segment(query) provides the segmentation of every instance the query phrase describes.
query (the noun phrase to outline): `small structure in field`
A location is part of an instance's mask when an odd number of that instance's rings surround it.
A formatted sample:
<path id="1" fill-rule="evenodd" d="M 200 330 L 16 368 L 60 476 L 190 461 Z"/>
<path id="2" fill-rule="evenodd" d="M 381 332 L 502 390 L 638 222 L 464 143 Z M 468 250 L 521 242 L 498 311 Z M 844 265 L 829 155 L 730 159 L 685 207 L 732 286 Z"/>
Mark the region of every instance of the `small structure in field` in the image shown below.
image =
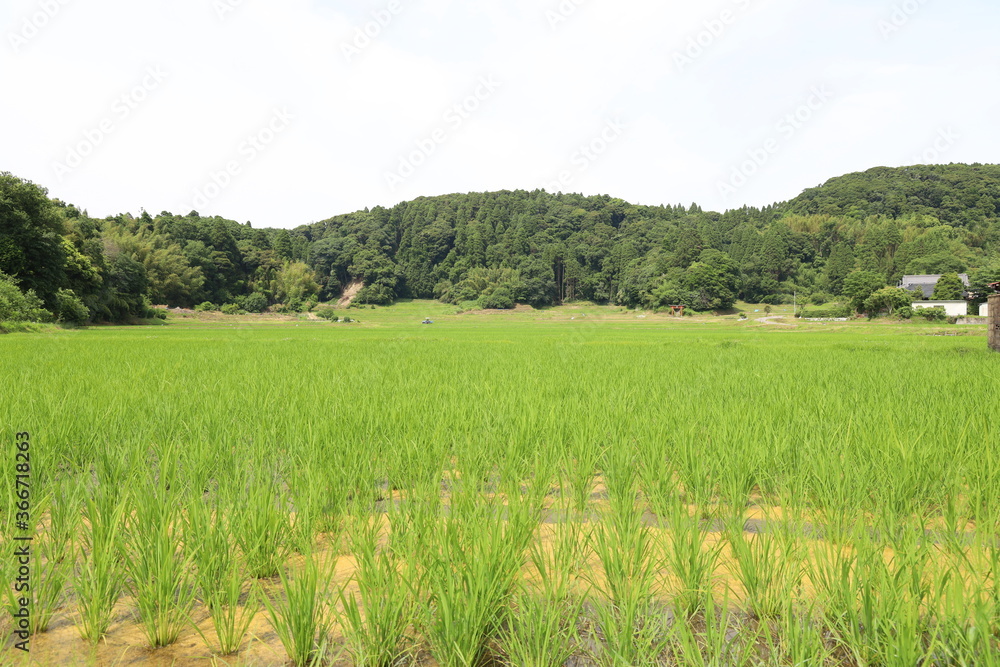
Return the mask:
<path id="1" fill-rule="evenodd" d="M 917 301 L 912 303 L 912 308 L 915 310 L 923 308 L 943 307 L 948 317 L 965 317 L 968 313 L 968 302 L 964 300 L 939 300 L 937 301 Z"/>
<path id="2" fill-rule="evenodd" d="M 671 310 L 672 315 L 677 316 L 683 316 L 685 307 L 684 305 L 670 305 L 669 307 Z"/>

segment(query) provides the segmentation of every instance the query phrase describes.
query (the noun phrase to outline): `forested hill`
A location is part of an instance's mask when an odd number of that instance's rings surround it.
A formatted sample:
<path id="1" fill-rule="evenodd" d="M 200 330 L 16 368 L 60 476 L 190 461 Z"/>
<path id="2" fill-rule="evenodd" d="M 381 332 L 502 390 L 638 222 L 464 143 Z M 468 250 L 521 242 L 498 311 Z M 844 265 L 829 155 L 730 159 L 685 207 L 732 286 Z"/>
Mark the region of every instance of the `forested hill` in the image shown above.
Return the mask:
<path id="1" fill-rule="evenodd" d="M 948 225 L 959 227 L 975 227 L 978 223 L 996 218 L 1000 199 L 1000 165 L 971 165 L 956 164 L 897 168 L 881 167 L 832 179 L 822 186 L 808 189 L 785 206 L 784 210 L 800 214 L 825 214 L 858 218 L 877 216 L 899 217 L 915 214 L 931 216 Z"/>
<path id="2" fill-rule="evenodd" d="M 951 165 L 875 169 L 839 177 L 779 205 L 714 213 L 694 205 L 638 206 L 611 197 L 514 191 L 424 197 L 389 208 L 378 207 L 287 230 L 265 229 L 196 213 L 122 214 L 97 221 L 71 205 L 48 198 L 46 190 L 9 174 L 0 174 L 0 309 L 12 289 L 37 296 L 32 306 L 66 320 L 119 320 L 143 315 L 151 303 L 188 307 L 205 302 L 255 311 L 278 304 L 294 310 L 317 300 L 332 300 L 352 280 L 364 281 L 359 302 L 386 303 L 398 298 L 431 298 L 503 308 L 520 302 L 540 306 L 580 299 L 646 307 L 683 303 L 700 310 L 729 308 L 737 298 L 752 302 L 785 302 L 794 294 L 821 303 L 843 295 L 846 276 L 864 271 L 869 283 L 894 284 L 903 273 L 973 272 L 979 281 L 1000 271 L 1000 165 Z"/>
<path id="3" fill-rule="evenodd" d="M 605 196 L 589 197 L 518 191 L 422 198 L 393 207 L 340 216 L 295 230 L 312 242 L 311 261 L 332 292 L 351 278 L 365 279 L 363 299 L 380 303 L 398 297 L 434 297 L 457 303 L 477 299 L 485 305 L 501 306 L 515 301 L 540 305 L 578 298 L 653 307 L 677 302 L 704 309 L 728 307 L 736 297 L 753 302 L 790 300 L 794 291 L 818 301 L 842 294 L 844 278 L 854 270 L 874 271 L 890 285 L 905 273 L 940 273 L 978 269 L 1000 261 L 1000 165 L 943 165 L 876 169 L 836 178 L 785 203 L 762 209 L 746 208 L 719 214 L 691 206 L 638 206 Z"/>

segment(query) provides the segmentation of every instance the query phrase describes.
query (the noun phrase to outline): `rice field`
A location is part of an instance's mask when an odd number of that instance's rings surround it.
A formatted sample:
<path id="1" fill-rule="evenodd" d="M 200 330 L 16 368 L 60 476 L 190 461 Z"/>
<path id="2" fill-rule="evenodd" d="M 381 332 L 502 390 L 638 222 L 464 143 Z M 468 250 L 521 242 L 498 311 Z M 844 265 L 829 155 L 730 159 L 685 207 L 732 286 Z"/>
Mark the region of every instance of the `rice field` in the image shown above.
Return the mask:
<path id="1" fill-rule="evenodd" d="M 15 649 L 17 594 L 5 585 L 0 618 L 0 664 L 439 665 L 443 667 L 589 665 L 616 667 L 654 665 L 1000 665 L 1000 436 L 996 425 L 1000 356 L 987 352 L 984 331 L 969 327 L 961 337 L 928 335 L 956 327 L 854 323 L 778 326 L 725 319 L 647 317 L 594 307 L 507 314 L 458 314 L 439 305 L 419 303 L 353 314 L 362 323 L 215 321 L 0 336 L 0 415 L 5 441 L 0 488 L 0 572 L 4 581 L 16 581 L 15 537 L 32 535 L 31 654 Z M 26 533 L 16 527 L 15 433 L 30 432 L 31 525 Z"/>

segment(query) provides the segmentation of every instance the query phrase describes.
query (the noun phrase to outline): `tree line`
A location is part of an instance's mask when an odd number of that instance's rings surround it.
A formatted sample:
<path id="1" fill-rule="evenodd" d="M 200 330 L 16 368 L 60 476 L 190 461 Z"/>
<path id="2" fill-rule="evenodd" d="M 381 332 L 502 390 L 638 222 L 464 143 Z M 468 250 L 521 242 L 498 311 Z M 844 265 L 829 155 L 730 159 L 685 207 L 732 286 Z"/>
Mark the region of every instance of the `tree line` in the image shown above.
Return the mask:
<path id="1" fill-rule="evenodd" d="M 610 197 L 522 190 L 423 197 L 389 208 L 377 207 L 290 229 L 264 229 L 218 217 L 145 212 L 95 219 L 73 206 L 48 197 L 46 189 L 5 172 L 0 176 L 0 320 L 10 319 L 17 299 L 21 310 L 63 321 L 120 321 L 148 316 L 152 305 L 193 307 L 199 304 L 254 311 L 278 307 L 297 311 L 338 297 L 349 283 L 362 282 L 357 302 L 383 304 L 406 298 L 432 299 L 487 308 L 508 308 L 519 302 L 541 307 L 577 300 L 650 308 L 678 305 L 701 311 L 730 309 L 738 301 L 778 304 L 798 299 L 821 304 L 839 300 L 862 309 L 872 293 L 896 284 L 903 274 L 972 272 L 975 284 L 1000 279 L 1000 166 L 975 164 L 880 168 L 836 178 L 787 202 L 761 208 L 746 207 L 717 214 L 695 205 L 640 206 Z M 859 285 L 875 288 L 859 302 Z"/>

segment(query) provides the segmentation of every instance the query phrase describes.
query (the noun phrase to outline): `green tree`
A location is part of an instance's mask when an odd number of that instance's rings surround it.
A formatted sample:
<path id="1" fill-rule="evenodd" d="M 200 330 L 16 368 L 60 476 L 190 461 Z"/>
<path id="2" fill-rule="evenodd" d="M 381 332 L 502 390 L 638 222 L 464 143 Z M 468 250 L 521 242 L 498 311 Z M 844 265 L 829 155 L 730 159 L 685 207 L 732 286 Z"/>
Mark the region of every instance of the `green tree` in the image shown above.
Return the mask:
<path id="1" fill-rule="evenodd" d="M 934 300 L 957 300 L 962 298 L 965 288 L 964 284 L 956 272 L 942 274 L 935 286 L 932 296 Z"/>
<path id="2" fill-rule="evenodd" d="M 850 299 L 851 307 L 858 312 L 863 312 L 866 301 L 872 294 L 886 286 L 885 276 L 869 271 L 854 271 L 845 277 L 842 294 Z"/>
<path id="3" fill-rule="evenodd" d="M 315 278 L 315 272 L 306 264 L 302 262 L 287 262 L 276 278 L 274 291 L 278 299 L 286 304 L 295 303 L 301 303 L 317 295 L 320 287 Z"/>
<path id="4" fill-rule="evenodd" d="M 44 309 L 41 299 L 36 296 L 33 290 L 22 291 L 19 287 L 17 279 L 0 272 L 0 322 L 48 321 L 53 315 Z"/>
<path id="5" fill-rule="evenodd" d="M 844 279 L 854 270 L 855 262 L 855 257 L 851 247 L 847 244 L 842 242 L 834 246 L 826 265 L 826 275 L 830 290 L 836 295 L 842 294 Z"/>
<path id="6" fill-rule="evenodd" d="M 64 220 L 58 209 L 48 197 L 45 189 L 25 180 L 18 178 L 7 172 L 0 172 L 0 271 L 17 278 L 23 289 L 32 291 L 48 306 L 54 306 L 56 293 L 65 283 L 65 256 L 63 248 Z"/>
<path id="7" fill-rule="evenodd" d="M 865 301 L 863 305 L 863 310 L 868 314 L 873 316 L 883 312 L 892 315 L 895 311 L 904 307 L 910 306 L 912 295 L 909 291 L 896 287 L 889 287 L 887 286 L 872 293 Z"/>
<path id="8" fill-rule="evenodd" d="M 90 311 L 80 298 L 73 291 L 66 289 L 59 289 L 56 295 L 56 306 L 55 313 L 57 321 L 78 324 L 85 324 L 90 318 Z"/>
<path id="9" fill-rule="evenodd" d="M 714 249 L 707 249 L 700 254 L 698 260 L 687 269 L 682 280 L 682 286 L 695 296 L 692 306 L 698 310 L 723 310 L 731 308 L 736 303 L 739 269 L 727 254 Z"/>

